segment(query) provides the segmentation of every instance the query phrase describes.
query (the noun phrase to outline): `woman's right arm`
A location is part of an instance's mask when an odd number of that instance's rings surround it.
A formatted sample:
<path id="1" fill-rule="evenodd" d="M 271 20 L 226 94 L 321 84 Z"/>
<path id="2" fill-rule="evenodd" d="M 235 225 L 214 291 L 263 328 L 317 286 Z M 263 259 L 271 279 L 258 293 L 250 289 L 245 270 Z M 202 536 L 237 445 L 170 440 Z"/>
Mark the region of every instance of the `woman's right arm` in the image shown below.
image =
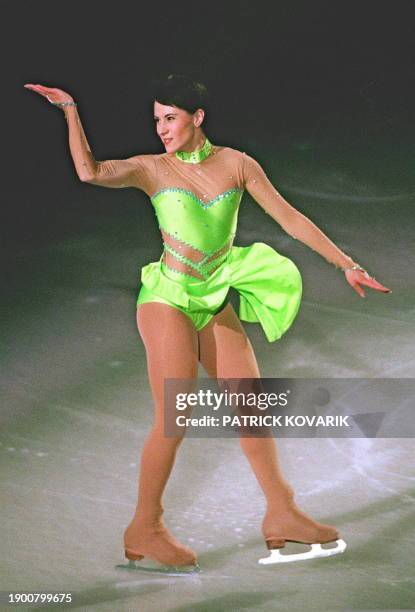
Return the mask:
<path id="1" fill-rule="evenodd" d="M 98 163 L 94 158 L 84 132 L 76 106 L 67 106 L 62 108 L 68 125 L 69 147 L 76 171 L 81 181 L 90 182 L 95 178 L 97 171 Z"/>
<path id="2" fill-rule="evenodd" d="M 124 160 L 113 160 L 99 161 L 95 160 L 84 132 L 76 105 L 63 107 L 68 127 L 69 147 L 76 171 L 81 181 L 90 183 L 96 185 L 115 188 L 126 187 L 138 187 L 137 180 L 137 172 L 140 168 L 140 162 L 143 156 L 138 155 Z"/>
<path id="3" fill-rule="evenodd" d="M 68 127 L 69 146 L 74 165 L 78 176 L 81 181 L 96 185 L 115 188 L 126 187 L 136 187 L 147 192 L 151 191 L 154 172 L 154 162 L 151 155 L 138 155 L 122 160 L 113 160 L 99 161 L 95 160 L 85 134 L 76 105 L 58 106 L 63 103 L 73 103 L 73 98 L 65 91 L 40 85 L 26 84 L 25 87 L 34 91 L 47 98 L 50 103 L 54 104 L 64 112 Z"/>

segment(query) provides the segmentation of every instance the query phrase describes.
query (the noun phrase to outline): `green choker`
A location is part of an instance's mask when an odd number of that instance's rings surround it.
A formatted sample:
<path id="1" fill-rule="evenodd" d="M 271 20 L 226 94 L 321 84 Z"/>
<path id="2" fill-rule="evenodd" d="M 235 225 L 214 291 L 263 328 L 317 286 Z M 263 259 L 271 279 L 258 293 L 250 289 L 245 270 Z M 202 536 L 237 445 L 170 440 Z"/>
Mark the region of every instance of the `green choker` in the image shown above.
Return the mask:
<path id="1" fill-rule="evenodd" d="M 175 154 L 176 157 L 182 161 L 188 163 L 193 163 L 193 164 L 202 162 L 205 159 L 211 154 L 213 147 L 210 141 L 206 138 L 203 146 L 201 149 L 190 152 L 181 151 L 177 151 Z"/>

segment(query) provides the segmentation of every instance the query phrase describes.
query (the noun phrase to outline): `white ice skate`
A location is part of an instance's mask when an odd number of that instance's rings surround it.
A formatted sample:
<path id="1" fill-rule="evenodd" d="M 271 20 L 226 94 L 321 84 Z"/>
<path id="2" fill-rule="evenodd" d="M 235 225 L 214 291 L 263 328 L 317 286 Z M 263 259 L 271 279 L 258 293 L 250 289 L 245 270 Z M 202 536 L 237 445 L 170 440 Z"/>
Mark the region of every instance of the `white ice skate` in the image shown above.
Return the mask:
<path id="1" fill-rule="evenodd" d="M 281 554 L 280 550 L 285 546 L 285 542 L 289 542 L 291 540 L 287 540 L 277 548 L 271 549 L 269 557 L 259 559 L 258 563 L 263 565 L 292 562 L 332 556 L 342 553 L 346 549 L 347 543 L 342 539 L 338 539 L 334 541 L 337 546 L 329 548 L 322 548 L 322 545 L 318 543 L 310 544 L 311 549 L 303 553 L 285 554 Z"/>

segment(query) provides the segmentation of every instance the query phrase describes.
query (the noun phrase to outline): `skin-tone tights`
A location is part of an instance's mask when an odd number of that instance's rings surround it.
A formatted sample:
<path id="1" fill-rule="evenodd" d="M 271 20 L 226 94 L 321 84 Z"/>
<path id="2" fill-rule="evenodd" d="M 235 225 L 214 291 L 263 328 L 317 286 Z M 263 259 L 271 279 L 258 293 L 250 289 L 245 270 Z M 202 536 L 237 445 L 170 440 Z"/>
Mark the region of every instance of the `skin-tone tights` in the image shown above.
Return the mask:
<path id="1" fill-rule="evenodd" d="M 124 534 L 125 547 L 160 562 L 175 565 L 188 565 L 196 563 L 196 556 L 190 549 L 180 544 L 165 528 L 162 519 L 162 496 L 174 463 L 177 450 L 184 437 L 165 437 L 164 432 L 164 378 L 179 378 L 196 379 L 199 361 L 209 376 L 215 378 L 259 378 L 260 374 L 251 343 L 233 307 L 230 303 L 207 324 L 201 331 L 197 332 L 191 320 L 182 312 L 165 304 L 153 302 L 139 305 L 137 312 L 137 326 L 146 350 L 148 374 L 154 402 L 154 422 L 142 450 L 139 479 L 138 500 L 135 514 Z M 332 527 L 314 521 L 295 506 L 293 490 L 284 478 L 280 468 L 274 439 L 270 436 L 261 438 L 240 437 L 241 447 L 266 498 L 267 507 L 262 526 L 264 537 L 268 540 L 283 538 L 311 543 L 329 541 L 338 538 L 338 532 Z"/>

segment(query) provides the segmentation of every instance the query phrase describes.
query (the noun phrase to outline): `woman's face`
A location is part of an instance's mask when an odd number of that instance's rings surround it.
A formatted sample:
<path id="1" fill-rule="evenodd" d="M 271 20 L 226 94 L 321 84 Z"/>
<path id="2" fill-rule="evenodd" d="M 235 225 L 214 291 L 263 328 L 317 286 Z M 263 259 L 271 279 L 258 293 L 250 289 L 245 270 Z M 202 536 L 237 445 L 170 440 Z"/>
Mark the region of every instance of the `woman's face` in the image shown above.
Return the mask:
<path id="1" fill-rule="evenodd" d="M 154 103 L 154 117 L 156 124 L 157 133 L 164 145 L 167 153 L 172 153 L 185 150 L 192 151 L 195 147 L 195 137 L 197 137 L 197 129 L 201 122 L 198 110 L 193 115 L 184 110 L 174 106 L 163 105 L 156 101 Z"/>

